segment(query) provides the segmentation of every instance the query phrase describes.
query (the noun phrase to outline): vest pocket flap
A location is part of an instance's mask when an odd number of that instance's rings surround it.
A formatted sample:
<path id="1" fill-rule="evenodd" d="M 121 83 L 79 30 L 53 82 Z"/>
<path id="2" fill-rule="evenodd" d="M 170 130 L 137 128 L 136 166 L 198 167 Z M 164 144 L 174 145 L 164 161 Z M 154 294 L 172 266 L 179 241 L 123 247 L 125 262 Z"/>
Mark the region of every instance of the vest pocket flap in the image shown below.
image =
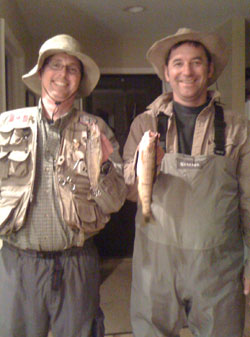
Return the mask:
<path id="1" fill-rule="evenodd" d="M 6 179 L 11 176 L 16 177 L 23 177 L 27 175 L 28 173 L 28 169 L 30 161 L 29 158 L 30 152 L 20 151 L 12 151 L 10 152 L 1 152 L 0 155 L 0 179 Z"/>
<path id="2" fill-rule="evenodd" d="M 28 194 L 22 189 L 20 192 L 19 189 L 14 187 L 10 188 L 5 188 L 1 191 L 0 208 L 1 209 L 0 216 L 0 234 L 3 235 L 12 233 L 14 231 L 19 229 L 23 221 L 25 214 L 26 213 L 22 211 L 25 209 L 25 205 L 28 201 Z M 16 218 L 16 214 L 18 214 L 18 219 Z"/>
<path id="3" fill-rule="evenodd" d="M 2 225 L 5 224 L 5 223 L 9 217 L 13 209 L 13 207 L 16 205 L 10 205 L 6 206 L 2 208 L 1 207 L 0 218 L 0 229 Z"/>
<path id="4" fill-rule="evenodd" d="M 2 193 L 2 197 L 0 200 L 0 210 L 1 208 L 0 217 L 0 234 L 2 231 L 2 226 L 4 226 L 9 218 L 11 217 L 14 210 L 20 200 L 20 196 L 22 196 L 22 194 L 16 192 L 15 194 L 13 190 L 11 191 L 7 190 L 3 190 Z"/>
<path id="5" fill-rule="evenodd" d="M 10 153 L 8 157 L 8 159 L 16 162 L 22 162 L 26 160 L 27 160 L 28 156 L 29 156 L 29 152 L 21 151 L 14 151 L 10 152 Z"/>
<path id="6" fill-rule="evenodd" d="M 107 215 L 103 214 L 100 208 L 94 203 L 82 203 L 80 199 L 77 201 L 74 197 L 74 202 L 76 210 L 78 216 L 80 221 L 79 228 L 84 231 L 84 232 L 89 234 L 92 233 L 96 233 L 102 229 L 108 221 L 110 217 Z"/>
<path id="7" fill-rule="evenodd" d="M 28 139 L 31 134 L 31 129 L 29 128 L 24 128 L 20 129 L 14 129 L 10 140 L 10 144 L 16 144 L 14 145 L 20 144 L 24 141 Z"/>
<path id="8" fill-rule="evenodd" d="M 8 132 L 4 132 L 0 131 L 0 148 L 1 152 L 5 152 L 22 151 L 28 152 L 27 151 L 32 140 L 31 132 L 31 128 L 24 128 L 22 129 L 12 129 L 12 130 Z"/>
<path id="9" fill-rule="evenodd" d="M 6 156 L 10 153 L 9 152 L 5 152 L 4 151 L 0 152 L 0 159 L 3 159 L 4 157 L 8 157 Z"/>
<path id="10" fill-rule="evenodd" d="M 13 132 L 4 132 L 0 131 L 0 146 L 4 146 L 9 144 L 10 142 L 11 137 L 12 133 Z"/>

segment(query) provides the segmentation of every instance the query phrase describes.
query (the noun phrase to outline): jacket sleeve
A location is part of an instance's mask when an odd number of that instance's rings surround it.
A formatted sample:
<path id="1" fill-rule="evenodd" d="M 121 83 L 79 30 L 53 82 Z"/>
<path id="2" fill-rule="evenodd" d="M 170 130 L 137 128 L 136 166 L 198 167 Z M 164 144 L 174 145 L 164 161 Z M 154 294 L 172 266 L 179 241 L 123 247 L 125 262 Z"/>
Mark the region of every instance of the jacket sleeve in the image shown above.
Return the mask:
<path id="1" fill-rule="evenodd" d="M 92 196 L 92 198 L 106 215 L 120 210 L 125 201 L 127 193 L 127 189 L 125 183 L 123 175 L 123 162 L 119 153 L 119 145 L 112 131 L 102 119 L 98 119 L 98 122 L 101 132 L 105 134 L 105 135 L 111 143 L 113 148 L 113 153 L 109 157 L 108 161 L 103 164 L 100 175 L 98 188 L 100 193 L 99 192 L 96 196 Z"/>
<path id="2" fill-rule="evenodd" d="M 241 149 L 240 154 L 239 162 L 237 170 L 237 173 L 239 181 L 240 205 L 239 204 L 240 210 L 240 216 L 241 226 L 243 230 L 244 236 L 244 240 L 246 248 L 246 259 L 245 272 L 245 276 L 250 279 L 250 121 L 248 125 L 247 139 Z"/>

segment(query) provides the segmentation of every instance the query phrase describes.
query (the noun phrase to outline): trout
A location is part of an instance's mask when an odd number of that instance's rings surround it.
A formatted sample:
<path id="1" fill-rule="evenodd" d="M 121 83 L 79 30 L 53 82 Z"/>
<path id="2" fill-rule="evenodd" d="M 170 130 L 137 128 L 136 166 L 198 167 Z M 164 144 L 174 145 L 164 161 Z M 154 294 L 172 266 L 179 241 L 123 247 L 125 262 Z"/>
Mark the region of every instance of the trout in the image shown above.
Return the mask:
<path id="1" fill-rule="evenodd" d="M 138 190 L 139 200 L 142 206 L 142 212 L 144 219 L 145 223 L 148 223 L 152 217 L 151 206 L 153 185 L 154 179 L 156 172 L 156 150 L 158 134 L 150 131 L 146 131 L 143 136 L 139 146 L 139 150 L 137 166 Z"/>
<path id="2" fill-rule="evenodd" d="M 97 124 L 98 123 L 91 123 L 88 127 L 88 135 L 86 153 L 86 157 L 87 169 L 90 185 L 90 189 L 93 195 L 97 196 L 99 192 L 98 187 L 98 182 L 100 174 L 101 167 L 102 161 L 102 156 L 101 135 L 100 130 Z"/>

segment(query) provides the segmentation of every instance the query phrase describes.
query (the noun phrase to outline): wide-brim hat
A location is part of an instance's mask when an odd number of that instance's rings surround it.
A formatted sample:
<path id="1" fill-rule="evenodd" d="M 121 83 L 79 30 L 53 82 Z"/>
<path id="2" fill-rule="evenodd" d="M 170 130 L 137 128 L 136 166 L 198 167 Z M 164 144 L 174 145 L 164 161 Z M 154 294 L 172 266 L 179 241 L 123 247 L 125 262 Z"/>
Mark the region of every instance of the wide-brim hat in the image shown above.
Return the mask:
<path id="1" fill-rule="evenodd" d="M 68 35 L 64 34 L 60 34 L 53 37 L 44 42 L 40 49 L 38 58 L 37 63 L 33 69 L 32 69 L 26 74 L 21 77 L 26 86 L 37 95 L 41 95 L 41 82 L 39 76 L 39 71 L 43 65 L 44 62 L 47 57 L 60 53 L 67 53 L 68 55 L 75 56 L 83 64 L 84 70 L 84 74 L 79 87 L 78 92 L 78 96 L 88 96 L 93 90 L 97 84 L 99 80 L 100 76 L 100 70 L 95 61 L 83 52 L 81 47 L 78 41 L 72 37 Z"/>
<path id="2" fill-rule="evenodd" d="M 229 52 L 226 44 L 224 40 L 215 32 L 205 33 L 194 31 L 188 28 L 181 28 L 174 34 L 166 37 L 160 40 L 155 42 L 147 52 L 147 58 L 149 62 L 153 65 L 153 67 L 160 79 L 165 81 L 165 77 L 164 70 L 166 62 L 166 58 L 169 53 L 170 49 L 176 44 L 183 41 L 195 41 L 199 42 L 205 46 L 211 55 L 212 61 L 214 65 L 214 72 L 211 78 L 208 79 L 208 86 L 212 85 L 218 78 L 224 69 L 228 61 L 229 56 Z"/>

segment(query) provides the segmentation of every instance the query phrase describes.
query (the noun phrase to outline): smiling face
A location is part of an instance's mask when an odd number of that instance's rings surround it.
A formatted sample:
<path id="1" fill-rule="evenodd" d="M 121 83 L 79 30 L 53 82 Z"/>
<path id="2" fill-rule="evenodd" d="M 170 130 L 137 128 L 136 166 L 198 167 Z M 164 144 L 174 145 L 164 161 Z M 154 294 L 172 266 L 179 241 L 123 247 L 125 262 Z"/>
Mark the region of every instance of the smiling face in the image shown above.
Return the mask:
<path id="1" fill-rule="evenodd" d="M 42 97 L 47 95 L 56 102 L 62 102 L 66 100 L 76 94 L 80 84 L 81 78 L 81 66 L 80 62 L 76 57 L 69 55 L 65 53 L 61 53 L 51 56 L 44 65 L 40 73 L 40 77 L 42 88 Z"/>
<path id="2" fill-rule="evenodd" d="M 189 43 L 184 43 L 171 51 L 168 63 L 165 67 L 165 78 L 170 84 L 173 90 L 173 97 L 175 101 L 185 106 L 196 107 L 205 103 L 207 99 L 207 84 L 213 73 L 213 64 L 208 62 L 208 59 L 204 49 L 202 46 L 195 46 Z"/>

